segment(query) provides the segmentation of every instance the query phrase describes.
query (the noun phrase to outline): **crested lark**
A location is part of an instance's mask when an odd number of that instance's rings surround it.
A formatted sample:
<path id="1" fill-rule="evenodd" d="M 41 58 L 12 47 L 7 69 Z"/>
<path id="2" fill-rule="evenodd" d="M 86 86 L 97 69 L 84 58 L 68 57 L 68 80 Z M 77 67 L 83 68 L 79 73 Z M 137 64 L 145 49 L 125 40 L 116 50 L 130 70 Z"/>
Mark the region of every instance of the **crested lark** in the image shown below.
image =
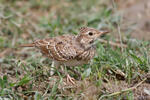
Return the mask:
<path id="1" fill-rule="evenodd" d="M 94 57 L 95 53 L 95 46 L 93 45 L 94 41 L 102 35 L 109 32 L 105 31 L 100 31 L 93 28 L 85 27 L 81 27 L 79 31 L 81 32 L 77 35 L 71 35 L 71 34 L 54 37 L 43 39 L 41 39 L 37 40 L 30 44 L 25 44 L 21 46 L 24 47 L 35 47 L 39 49 L 42 53 L 44 55 L 51 59 L 53 62 L 53 67 L 58 67 L 62 65 L 63 66 L 76 66 L 86 64 Z M 73 78 L 70 77 L 68 73 L 67 76 L 67 81 L 69 81 L 74 84 Z"/>

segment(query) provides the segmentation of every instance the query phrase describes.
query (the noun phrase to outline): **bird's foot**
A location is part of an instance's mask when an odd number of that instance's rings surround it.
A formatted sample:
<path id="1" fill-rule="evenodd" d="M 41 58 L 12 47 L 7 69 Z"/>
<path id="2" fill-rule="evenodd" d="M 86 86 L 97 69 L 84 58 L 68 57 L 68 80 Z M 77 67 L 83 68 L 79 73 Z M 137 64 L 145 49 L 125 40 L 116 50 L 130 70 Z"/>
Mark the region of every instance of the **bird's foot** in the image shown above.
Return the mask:
<path id="1" fill-rule="evenodd" d="M 68 74 L 67 75 L 67 83 L 73 83 L 71 84 L 75 85 L 75 79 L 73 78 Z"/>

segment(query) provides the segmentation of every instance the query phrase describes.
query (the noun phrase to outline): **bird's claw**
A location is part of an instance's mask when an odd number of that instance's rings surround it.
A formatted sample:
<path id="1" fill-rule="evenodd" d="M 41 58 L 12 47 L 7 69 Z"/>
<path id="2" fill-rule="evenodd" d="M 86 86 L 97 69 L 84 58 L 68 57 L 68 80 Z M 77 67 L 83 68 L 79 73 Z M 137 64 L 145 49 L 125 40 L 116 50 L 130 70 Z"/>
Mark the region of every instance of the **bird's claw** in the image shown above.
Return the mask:
<path id="1" fill-rule="evenodd" d="M 67 83 L 72 83 L 74 86 L 75 82 L 75 79 L 73 78 L 68 74 L 67 75 Z"/>

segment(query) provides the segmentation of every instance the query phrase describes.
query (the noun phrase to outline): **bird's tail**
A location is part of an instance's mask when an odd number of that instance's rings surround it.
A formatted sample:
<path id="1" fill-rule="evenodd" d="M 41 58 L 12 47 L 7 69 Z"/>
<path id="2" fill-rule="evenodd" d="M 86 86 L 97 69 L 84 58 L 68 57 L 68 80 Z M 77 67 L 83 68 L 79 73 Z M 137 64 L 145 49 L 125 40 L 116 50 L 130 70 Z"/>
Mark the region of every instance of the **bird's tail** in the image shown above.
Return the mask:
<path id="1" fill-rule="evenodd" d="M 34 47 L 36 45 L 33 43 L 29 43 L 31 44 L 23 44 L 19 46 L 21 47 Z"/>

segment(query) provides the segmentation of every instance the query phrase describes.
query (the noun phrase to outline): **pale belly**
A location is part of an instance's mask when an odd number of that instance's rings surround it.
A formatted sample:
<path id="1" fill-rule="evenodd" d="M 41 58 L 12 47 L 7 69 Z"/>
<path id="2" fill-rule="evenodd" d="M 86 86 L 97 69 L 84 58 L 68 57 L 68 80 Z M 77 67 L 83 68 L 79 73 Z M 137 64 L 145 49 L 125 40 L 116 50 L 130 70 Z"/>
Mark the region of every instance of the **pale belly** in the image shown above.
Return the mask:
<path id="1" fill-rule="evenodd" d="M 89 61 L 81 61 L 75 60 L 72 60 L 62 63 L 62 65 L 67 66 L 79 66 L 84 64 L 88 64 Z"/>

